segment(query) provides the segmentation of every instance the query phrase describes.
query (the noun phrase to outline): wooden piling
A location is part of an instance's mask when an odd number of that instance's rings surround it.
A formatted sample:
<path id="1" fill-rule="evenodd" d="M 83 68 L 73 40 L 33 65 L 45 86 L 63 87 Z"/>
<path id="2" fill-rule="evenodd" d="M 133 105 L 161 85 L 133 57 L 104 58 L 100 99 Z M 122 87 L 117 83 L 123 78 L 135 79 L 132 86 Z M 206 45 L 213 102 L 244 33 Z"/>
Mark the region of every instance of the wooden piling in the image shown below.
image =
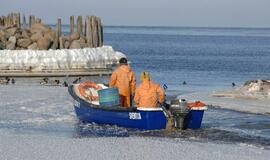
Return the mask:
<path id="1" fill-rule="evenodd" d="M 1 16 L 0 19 L 0 26 L 3 26 L 3 20 Z"/>
<path id="2" fill-rule="evenodd" d="M 35 23 L 35 16 L 31 15 L 29 17 L 29 29 L 31 29 L 31 28 Z"/>
<path id="3" fill-rule="evenodd" d="M 77 32 L 80 36 L 82 33 L 82 16 L 78 16 L 77 21 Z"/>
<path id="4" fill-rule="evenodd" d="M 54 46 L 57 50 L 59 47 L 59 40 L 61 36 L 61 18 L 58 18 L 56 27 L 56 31 L 55 42 L 54 41 L 55 45 L 54 43 L 55 46 Z"/>
<path id="5" fill-rule="evenodd" d="M 74 16 L 70 16 L 70 34 L 74 33 Z"/>
<path id="6" fill-rule="evenodd" d="M 101 20 L 98 16 L 97 19 L 97 25 L 98 39 L 98 45 L 96 46 L 100 47 L 103 46 L 103 39 L 102 34 L 103 36 L 102 32 L 103 32 L 101 21 Z"/>
<path id="7" fill-rule="evenodd" d="M 4 16 L 4 25 L 2 26 L 6 26 L 7 22 L 7 18 L 8 17 Z"/>
<path id="8" fill-rule="evenodd" d="M 92 31 L 91 22 L 91 20 L 89 16 L 88 15 L 85 19 L 86 25 L 86 32 L 85 30 L 86 34 L 86 38 L 87 46 L 91 48 L 92 47 L 93 47 Z"/>
<path id="9" fill-rule="evenodd" d="M 98 39 L 97 28 L 96 21 L 96 17 L 95 16 L 91 16 L 91 25 L 92 29 L 91 27 L 92 31 L 92 35 L 93 45 L 94 48 L 97 47 L 98 43 L 97 45 Z"/>
<path id="10" fill-rule="evenodd" d="M 14 16 L 14 25 L 15 23 L 17 28 L 21 28 L 20 19 L 20 13 L 16 13 Z"/>
<path id="11" fill-rule="evenodd" d="M 57 33 L 60 38 L 62 32 L 61 31 L 61 18 L 58 18 L 57 23 Z"/>
<path id="12" fill-rule="evenodd" d="M 26 18 L 24 14 L 23 17 L 23 22 L 22 27 L 25 31 L 26 27 Z"/>

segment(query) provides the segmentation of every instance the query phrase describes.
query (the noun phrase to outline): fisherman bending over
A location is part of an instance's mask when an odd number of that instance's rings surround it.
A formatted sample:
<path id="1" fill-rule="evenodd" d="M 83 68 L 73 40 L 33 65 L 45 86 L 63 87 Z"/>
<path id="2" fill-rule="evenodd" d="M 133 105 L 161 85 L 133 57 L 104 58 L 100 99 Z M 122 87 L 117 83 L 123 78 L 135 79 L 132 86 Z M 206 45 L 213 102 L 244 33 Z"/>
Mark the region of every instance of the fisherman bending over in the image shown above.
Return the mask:
<path id="1" fill-rule="evenodd" d="M 137 107 L 150 108 L 154 108 L 158 107 L 158 103 L 163 103 L 165 99 L 165 94 L 163 89 L 159 85 L 155 83 L 150 80 L 150 74 L 147 72 L 142 72 L 141 77 L 141 83 L 135 92 L 135 96 L 134 99 L 137 106 Z"/>

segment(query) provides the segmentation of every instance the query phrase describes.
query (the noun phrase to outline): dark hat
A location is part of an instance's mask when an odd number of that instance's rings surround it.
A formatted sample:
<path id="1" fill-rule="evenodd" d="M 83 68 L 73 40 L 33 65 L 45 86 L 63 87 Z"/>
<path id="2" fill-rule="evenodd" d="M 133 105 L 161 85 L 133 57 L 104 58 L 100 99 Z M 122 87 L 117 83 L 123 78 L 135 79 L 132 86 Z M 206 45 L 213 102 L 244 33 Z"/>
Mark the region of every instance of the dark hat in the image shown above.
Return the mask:
<path id="1" fill-rule="evenodd" d="M 120 65 L 121 64 L 127 64 L 127 59 L 123 57 L 119 60 Z"/>

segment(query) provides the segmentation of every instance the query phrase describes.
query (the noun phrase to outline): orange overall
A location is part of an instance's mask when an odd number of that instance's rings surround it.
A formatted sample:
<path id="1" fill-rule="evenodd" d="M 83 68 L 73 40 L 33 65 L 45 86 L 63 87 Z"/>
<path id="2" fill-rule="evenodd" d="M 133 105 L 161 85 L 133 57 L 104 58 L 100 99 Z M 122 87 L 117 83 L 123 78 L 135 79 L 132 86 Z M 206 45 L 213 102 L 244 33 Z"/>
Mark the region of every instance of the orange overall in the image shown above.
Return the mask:
<path id="1" fill-rule="evenodd" d="M 138 107 L 150 108 L 154 108 L 158 106 L 157 105 L 158 102 L 163 103 L 165 98 L 165 94 L 163 90 L 160 86 L 161 85 L 156 84 L 149 80 L 145 79 L 144 79 L 137 89 L 136 88 L 135 95 L 134 99 L 137 106 Z"/>
<path id="2" fill-rule="evenodd" d="M 135 91 L 136 82 L 136 78 L 134 73 L 128 65 L 120 65 L 112 74 L 111 79 L 109 83 L 109 87 L 114 87 L 118 88 L 120 97 L 120 100 L 121 106 L 126 107 L 130 107 L 131 105 L 131 96 L 133 96 Z"/>

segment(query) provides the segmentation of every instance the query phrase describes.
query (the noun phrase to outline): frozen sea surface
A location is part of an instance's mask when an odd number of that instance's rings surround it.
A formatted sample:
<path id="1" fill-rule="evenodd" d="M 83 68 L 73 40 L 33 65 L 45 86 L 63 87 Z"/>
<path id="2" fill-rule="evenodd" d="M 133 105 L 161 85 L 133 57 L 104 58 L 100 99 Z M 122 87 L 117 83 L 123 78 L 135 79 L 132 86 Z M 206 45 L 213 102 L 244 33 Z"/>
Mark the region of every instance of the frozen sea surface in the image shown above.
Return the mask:
<path id="1" fill-rule="evenodd" d="M 24 85 L 16 84 L 18 85 L 1 85 L 0 91 L 0 159 L 87 159 L 90 155 L 92 159 L 178 159 L 182 157 L 200 159 L 266 159 L 270 154 L 269 149 L 270 143 L 270 121 L 268 116 L 242 113 L 226 110 L 214 109 L 210 109 L 205 113 L 201 130 L 192 130 L 168 132 L 162 131 L 142 131 L 114 126 L 91 124 L 83 124 L 78 121 L 73 111 L 72 100 L 65 87 L 54 86 Z"/>
<path id="2" fill-rule="evenodd" d="M 265 150 L 251 146 L 239 144 L 239 145 L 204 143 L 184 141 L 177 138 L 173 139 L 161 138 L 149 138 L 131 137 L 121 138 L 117 137 L 87 138 L 75 138 L 71 139 L 62 137 L 47 136 L 41 135 L 18 135 L 8 134 L 0 130 L 1 143 L 0 150 L 0 159 L 14 160 L 31 159 L 56 160 L 63 159 L 83 160 L 90 159 L 94 160 L 119 159 L 131 159 L 129 160 L 146 159 L 160 160 L 169 159 L 182 159 L 219 160 L 243 159 L 248 160 L 252 160 L 257 159 L 266 160 L 269 158 L 270 154 L 269 150 Z"/>

